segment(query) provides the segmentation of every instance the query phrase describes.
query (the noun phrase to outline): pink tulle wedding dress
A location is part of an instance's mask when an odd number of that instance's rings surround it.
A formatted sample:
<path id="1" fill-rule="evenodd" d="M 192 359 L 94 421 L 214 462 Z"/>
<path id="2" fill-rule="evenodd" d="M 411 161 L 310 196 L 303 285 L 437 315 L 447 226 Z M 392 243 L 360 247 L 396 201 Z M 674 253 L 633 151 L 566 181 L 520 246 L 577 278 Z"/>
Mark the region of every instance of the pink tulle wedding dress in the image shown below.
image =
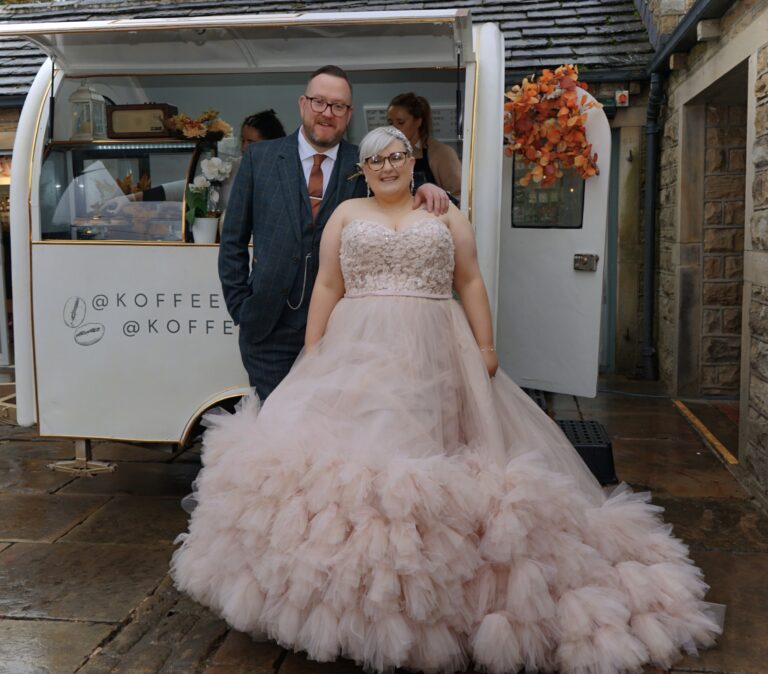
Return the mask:
<path id="1" fill-rule="evenodd" d="M 607 496 L 554 423 L 502 372 L 490 380 L 461 306 L 452 299 L 453 242 L 443 223 L 428 217 L 397 232 L 380 223 L 358 220 L 344 228 L 340 256 L 347 293 L 332 312 L 325 335 L 313 353 L 304 355 L 260 409 L 257 398 L 246 399 L 236 414 L 209 414 L 195 510 L 171 565 L 176 586 L 221 615 L 238 631 L 266 634 L 286 648 L 306 651 L 310 658 L 326 662 L 341 655 L 377 672 L 399 667 L 428 672 L 460 672 L 471 666 L 496 674 L 539 670 L 575 674 L 610 674 L 639 671 L 645 662 L 667 668 L 681 653 L 712 644 L 720 629 L 702 600 L 707 588 L 685 545 L 673 537 L 647 496 L 620 486 Z"/>

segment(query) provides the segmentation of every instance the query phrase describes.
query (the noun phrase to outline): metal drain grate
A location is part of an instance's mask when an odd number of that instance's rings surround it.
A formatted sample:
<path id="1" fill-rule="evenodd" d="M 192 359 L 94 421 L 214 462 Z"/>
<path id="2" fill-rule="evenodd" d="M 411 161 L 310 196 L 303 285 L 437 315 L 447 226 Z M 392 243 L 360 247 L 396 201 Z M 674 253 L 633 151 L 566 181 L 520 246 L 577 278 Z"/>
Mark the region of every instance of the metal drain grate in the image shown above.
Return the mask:
<path id="1" fill-rule="evenodd" d="M 556 422 L 586 464 L 601 484 L 610 484 L 618 482 L 615 470 L 610 439 L 604 427 L 599 422 L 593 421 L 569 420 L 557 420 Z"/>
<path id="2" fill-rule="evenodd" d="M 532 389 L 525 388 L 521 389 L 537 404 L 537 406 L 545 412 L 548 412 L 548 407 L 545 395 L 543 391 L 538 389 Z"/>

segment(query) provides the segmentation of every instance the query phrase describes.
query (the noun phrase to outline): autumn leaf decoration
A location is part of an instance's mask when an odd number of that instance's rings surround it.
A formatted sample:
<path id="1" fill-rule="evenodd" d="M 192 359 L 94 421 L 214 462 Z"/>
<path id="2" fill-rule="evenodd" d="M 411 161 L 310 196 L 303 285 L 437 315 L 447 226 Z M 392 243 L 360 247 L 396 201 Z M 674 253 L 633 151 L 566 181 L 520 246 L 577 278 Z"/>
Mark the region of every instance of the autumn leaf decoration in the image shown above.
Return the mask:
<path id="1" fill-rule="evenodd" d="M 598 174 L 597 157 L 587 139 L 584 125 L 587 118 L 587 110 L 600 104 L 589 100 L 584 92 L 587 88 L 586 83 L 578 82 L 578 68 L 573 65 L 562 65 L 554 71 L 544 69 L 538 78 L 524 79 L 521 85 L 515 85 L 505 95 L 504 135 L 508 143 L 505 147 L 505 155 L 510 156 L 517 152 L 534 166 L 520 180 L 520 184 L 526 186 L 532 181 L 546 188 L 562 177 L 565 169 L 573 168 L 585 179 Z"/>
<path id="2" fill-rule="evenodd" d="M 128 173 L 123 179 L 117 178 L 114 180 L 125 195 L 132 194 L 150 189 L 151 185 L 151 181 L 148 175 L 144 174 L 142 175 L 137 183 L 132 183 L 132 174 Z"/>

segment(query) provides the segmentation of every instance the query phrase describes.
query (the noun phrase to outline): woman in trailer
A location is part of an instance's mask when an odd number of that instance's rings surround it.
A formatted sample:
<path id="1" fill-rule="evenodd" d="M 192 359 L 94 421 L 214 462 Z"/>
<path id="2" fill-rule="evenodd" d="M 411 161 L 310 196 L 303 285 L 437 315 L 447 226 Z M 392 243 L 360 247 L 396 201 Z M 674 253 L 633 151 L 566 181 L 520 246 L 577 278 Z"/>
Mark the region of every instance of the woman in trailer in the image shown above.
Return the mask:
<path id="1" fill-rule="evenodd" d="M 388 123 L 403 132 L 414 148 L 415 167 L 414 172 L 416 184 L 431 183 L 436 184 L 446 190 L 454 199 L 454 203 L 458 204 L 460 200 L 461 184 L 461 162 L 455 150 L 448 145 L 432 137 L 433 125 L 431 107 L 427 99 L 410 92 L 397 95 L 390 101 L 387 113 Z"/>
<path id="2" fill-rule="evenodd" d="M 252 143 L 284 137 L 286 134 L 283 126 L 273 109 L 266 109 L 248 116 L 243 120 L 240 130 L 240 150 L 243 154 L 248 146 Z"/>
<path id="3" fill-rule="evenodd" d="M 667 669 L 682 651 L 710 645 L 720 630 L 703 599 L 707 587 L 682 542 L 673 538 L 646 494 L 634 494 L 624 485 L 607 497 L 554 422 L 497 367 L 489 304 L 477 263 L 472 226 L 456 207 L 440 218 L 412 207 L 411 184 L 414 162 L 412 145 L 399 130 L 387 126 L 368 133 L 360 146 L 360 165 L 374 196 L 342 203 L 324 229 L 319 272 L 310 305 L 305 352 L 260 410 L 257 397 L 248 398 L 236 414 L 209 415 L 198 491 L 199 504 L 171 564 L 176 586 L 224 617 L 236 630 L 267 635 L 288 649 L 305 650 L 313 660 L 328 661 L 343 655 L 376 672 L 398 667 L 424 671 L 463 672 L 470 665 L 497 674 L 541 670 L 573 674 L 635 672 L 648 662 Z"/>

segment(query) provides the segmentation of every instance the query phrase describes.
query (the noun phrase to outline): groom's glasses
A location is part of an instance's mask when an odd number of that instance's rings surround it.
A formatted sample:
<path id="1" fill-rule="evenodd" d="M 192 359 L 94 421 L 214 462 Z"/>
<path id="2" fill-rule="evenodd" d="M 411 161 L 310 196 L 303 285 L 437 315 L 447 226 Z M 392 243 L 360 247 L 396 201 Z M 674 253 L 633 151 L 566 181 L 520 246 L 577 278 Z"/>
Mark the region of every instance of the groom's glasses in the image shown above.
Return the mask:
<path id="1" fill-rule="evenodd" d="M 379 171 L 383 169 L 386 161 L 389 161 L 390 165 L 393 169 L 398 169 L 402 167 L 409 155 L 407 152 L 396 151 L 388 155 L 374 155 L 367 158 L 364 161 L 367 167 L 374 171 Z"/>
<path id="2" fill-rule="evenodd" d="M 313 112 L 318 113 L 324 113 L 326 109 L 330 107 L 332 114 L 337 117 L 343 117 L 352 106 L 339 102 L 329 102 L 321 97 L 304 96 L 310 102 L 310 106 Z"/>

